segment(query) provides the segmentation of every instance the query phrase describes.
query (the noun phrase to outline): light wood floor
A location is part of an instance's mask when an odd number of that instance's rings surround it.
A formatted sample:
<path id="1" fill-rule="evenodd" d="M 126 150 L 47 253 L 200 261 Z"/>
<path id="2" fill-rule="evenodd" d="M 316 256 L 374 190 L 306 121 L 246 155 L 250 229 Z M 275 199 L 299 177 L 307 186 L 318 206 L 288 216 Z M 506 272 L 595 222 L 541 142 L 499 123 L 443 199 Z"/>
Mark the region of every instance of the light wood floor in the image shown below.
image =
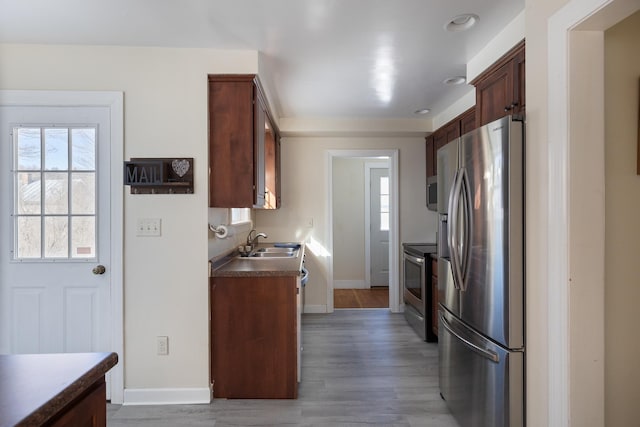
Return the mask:
<path id="1" fill-rule="evenodd" d="M 375 287 L 368 289 L 334 289 L 334 308 L 342 309 L 345 308 L 389 308 L 389 292 L 388 287 Z"/>
<path id="2" fill-rule="evenodd" d="M 386 310 L 342 310 L 329 314 L 303 314 L 303 337 L 302 378 L 298 400 L 233 400 L 217 399 L 207 405 L 128 406 L 108 405 L 108 426 L 156 427 L 195 426 L 354 426 L 453 427 L 457 426 L 440 397 L 438 387 L 437 344 L 423 342 L 407 324 L 402 314 L 393 314 Z"/>

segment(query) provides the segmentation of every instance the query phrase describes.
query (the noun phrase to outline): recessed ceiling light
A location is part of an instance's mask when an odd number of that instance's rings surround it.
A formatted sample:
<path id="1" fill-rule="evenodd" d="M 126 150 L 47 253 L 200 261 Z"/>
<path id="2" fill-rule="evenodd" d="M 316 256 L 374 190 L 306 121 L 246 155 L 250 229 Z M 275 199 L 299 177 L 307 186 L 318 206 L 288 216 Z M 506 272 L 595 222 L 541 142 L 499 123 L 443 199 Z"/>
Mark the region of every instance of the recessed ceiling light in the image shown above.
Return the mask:
<path id="1" fill-rule="evenodd" d="M 414 111 L 414 114 L 426 114 L 430 112 L 430 109 L 428 109 L 424 108 L 426 109 L 421 109 Z"/>
<path id="2" fill-rule="evenodd" d="M 463 76 L 458 76 L 454 77 L 450 77 L 444 80 L 443 83 L 449 85 L 457 85 L 462 84 L 466 82 L 466 78 Z"/>
<path id="3" fill-rule="evenodd" d="M 458 15 L 453 18 L 444 26 L 447 31 L 456 32 L 463 31 L 467 30 L 475 25 L 479 19 L 478 15 L 472 14 L 461 14 L 463 15 Z"/>

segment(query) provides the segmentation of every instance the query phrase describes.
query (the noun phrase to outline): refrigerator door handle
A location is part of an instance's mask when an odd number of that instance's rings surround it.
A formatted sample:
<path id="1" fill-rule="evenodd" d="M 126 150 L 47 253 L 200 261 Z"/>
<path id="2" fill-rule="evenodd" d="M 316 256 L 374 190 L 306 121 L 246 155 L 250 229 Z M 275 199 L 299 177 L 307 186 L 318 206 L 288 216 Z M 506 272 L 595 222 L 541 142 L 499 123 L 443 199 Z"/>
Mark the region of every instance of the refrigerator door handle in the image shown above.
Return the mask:
<path id="1" fill-rule="evenodd" d="M 462 250 L 460 256 L 460 288 L 463 292 L 467 290 L 469 263 L 471 244 L 472 226 L 471 215 L 472 217 L 471 200 L 468 177 L 465 169 L 463 167 L 460 174 L 460 202 L 462 206 L 463 214 L 463 234 L 461 237 L 462 242 L 461 244 Z"/>
<path id="2" fill-rule="evenodd" d="M 499 355 L 492 351 L 483 348 L 479 346 L 464 338 L 455 332 L 449 322 L 447 321 L 442 313 L 439 314 L 440 321 L 444 328 L 451 334 L 459 340 L 473 351 L 487 359 L 495 363 L 500 363 Z"/>
<path id="3" fill-rule="evenodd" d="M 462 280 L 462 275 L 460 257 L 458 250 L 459 238 L 458 234 L 459 230 L 459 209 L 462 181 L 462 174 L 460 170 L 457 170 L 455 175 L 450 193 L 449 202 L 449 217 L 448 228 L 449 247 L 451 260 L 454 285 L 455 289 L 461 290 Z"/>

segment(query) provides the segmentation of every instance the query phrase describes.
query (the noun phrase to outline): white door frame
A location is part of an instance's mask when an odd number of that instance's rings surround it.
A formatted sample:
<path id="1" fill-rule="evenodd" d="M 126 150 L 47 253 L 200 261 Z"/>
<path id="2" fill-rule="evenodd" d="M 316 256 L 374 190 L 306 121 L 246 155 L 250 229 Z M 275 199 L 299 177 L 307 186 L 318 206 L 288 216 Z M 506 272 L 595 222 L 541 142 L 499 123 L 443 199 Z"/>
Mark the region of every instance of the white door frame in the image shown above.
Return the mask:
<path id="1" fill-rule="evenodd" d="M 327 227 L 326 231 L 327 235 L 328 250 L 331 255 L 328 259 L 327 284 L 327 300 L 326 311 L 331 314 L 334 310 L 333 295 L 334 284 L 333 277 L 333 185 L 332 163 L 334 158 L 345 157 L 371 158 L 376 157 L 389 157 L 389 162 L 390 192 L 391 192 L 390 203 L 391 213 L 390 211 L 389 250 L 389 307 L 392 312 L 400 312 L 399 277 L 399 192 L 398 149 L 382 150 L 370 149 L 372 150 L 328 150 L 326 156 L 327 196 Z"/>
<path id="2" fill-rule="evenodd" d="M 67 107 L 71 106 L 80 107 L 107 107 L 110 111 L 110 129 L 111 139 L 110 143 L 111 185 L 111 229 L 110 302 L 109 315 L 111 336 L 110 341 L 111 350 L 118 354 L 119 363 L 110 370 L 111 380 L 111 403 L 122 403 L 124 386 L 123 373 L 124 369 L 123 304 L 123 177 L 122 172 L 123 150 L 123 92 L 89 91 L 52 91 L 18 90 L 0 90 L 0 105 L 15 107 L 26 106 L 39 107 L 54 106 Z"/>
<path id="3" fill-rule="evenodd" d="M 365 202 L 365 275 L 365 284 L 366 288 L 371 288 L 371 219 L 371 208 L 370 203 L 371 193 L 370 189 L 371 183 L 371 169 L 378 168 L 385 168 L 389 169 L 389 162 L 387 159 L 386 164 L 379 162 L 378 163 L 372 162 L 365 162 L 365 190 L 364 194 Z"/>
<path id="4" fill-rule="evenodd" d="M 580 301 L 573 301 L 581 308 L 571 307 L 571 266 L 578 262 L 584 267 L 585 248 L 578 236 L 587 234 L 592 236 L 592 250 L 604 253 L 604 193 L 601 200 L 594 200 L 594 210 L 601 209 L 586 226 L 579 216 L 584 213 L 571 205 L 571 196 L 583 196 L 593 191 L 593 182 L 604 181 L 604 106 L 604 79 L 595 87 L 592 81 L 570 77 L 571 70 L 589 69 L 604 70 L 604 31 L 640 8 L 638 0 L 572 0 L 550 17 L 548 24 L 548 78 L 547 97 L 548 127 L 547 131 L 548 145 L 547 162 L 548 166 L 546 250 L 548 267 L 546 299 L 529 312 L 536 316 L 546 310 L 548 314 L 547 365 L 547 401 L 528 405 L 538 407 L 547 406 L 548 425 L 559 426 L 578 425 L 586 414 L 593 425 L 604 425 L 604 376 L 601 357 L 604 353 L 604 335 L 590 336 L 589 349 L 576 352 L 582 337 L 572 325 L 590 325 L 604 333 L 604 304 L 592 304 L 593 300 L 604 294 L 603 265 L 589 258 L 586 264 L 593 263 L 588 272 L 580 271 L 580 277 L 591 276 L 588 283 L 583 282 L 573 285 L 587 289 Z M 588 176 L 582 177 L 571 168 L 572 160 L 579 157 L 585 159 L 584 150 L 589 150 Z M 579 128 L 585 123 L 590 123 L 592 133 L 588 147 L 584 146 Z M 594 33 L 599 33 L 602 40 L 579 52 L 574 48 L 595 40 Z M 581 34 L 579 24 L 595 16 L 597 20 L 591 20 L 588 30 Z M 577 97 L 581 91 L 592 97 L 590 102 L 579 102 Z M 583 408 L 584 414 L 572 414 L 572 409 Z M 590 366 L 588 370 L 573 370 L 577 366 Z M 571 377 L 571 371 L 580 373 L 581 378 Z M 582 389 L 577 393 L 571 388 Z"/>

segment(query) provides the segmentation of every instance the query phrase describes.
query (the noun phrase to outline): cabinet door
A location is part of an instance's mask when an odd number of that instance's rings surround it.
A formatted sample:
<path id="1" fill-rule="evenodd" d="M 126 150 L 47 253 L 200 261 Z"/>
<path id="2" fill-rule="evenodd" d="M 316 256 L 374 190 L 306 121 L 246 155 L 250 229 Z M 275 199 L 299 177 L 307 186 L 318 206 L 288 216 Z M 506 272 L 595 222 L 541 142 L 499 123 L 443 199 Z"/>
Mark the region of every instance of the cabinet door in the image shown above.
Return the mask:
<path id="1" fill-rule="evenodd" d="M 253 84 L 250 80 L 244 81 L 221 81 L 210 79 L 209 84 L 209 166 L 210 170 L 209 195 L 209 207 L 254 207 L 254 122 Z"/>
<path id="2" fill-rule="evenodd" d="M 513 82 L 512 63 L 510 62 L 500 67 L 493 72 L 485 79 L 478 83 L 476 87 L 476 106 L 477 118 L 476 116 L 477 128 L 483 125 L 505 116 L 505 109 L 512 104 Z"/>
<path id="3" fill-rule="evenodd" d="M 520 114 L 525 112 L 526 103 L 525 92 L 525 56 L 524 45 L 522 49 L 517 52 L 512 62 L 513 76 L 513 98 L 515 104 L 511 112 L 515 114 Z"/>
<path id="4" fill-rule="evenodd" d="M 433 134 L 425 138 L 426 142 L 425 144 L 426 150 L 426 177 L 436 176 L 436 163 L 435 152 L 434 139 Z"/>
<path id="5" fill-rule="evenodd" d="M 258 93 L 257 87 L 254 87 L 254 116 L 255 120 L 254 127 L 255 132 L 254 141 L 254 207 L 258 208 L 265 207 L 266 176 L 265 161 L 266 135 L 267 137 L 267 123 L 266 106 L 264 100 Z"/>
<path id="6" fill-rule="evenodd" d="M 264 129 L 265 155 L 265 160 L 264 164 L 265 170 L 265 193 L 264 209 L 275 209 L 279 207 L 279 138 L 271 122 L 267 119 Z"/>
<path id="7" fill-rule="evenodd" d="M 476 127 L 475 107 L 468 110 L 461 116 L 460 123 L 460 132 L 462 136 L 469 132 L 475 129 Z"/>
<path id="8" fill-rule="evenodd" d="M 434 148 L 435 152 L 434 155 L 437 159 L 437 150 L 447 144 L 447 136 L 446 129 L 442 127 L 441 127 L 433 133 L 434 143 Z"/>
<path id="9" fill-rule="evenodd" d="M 446 143 L 453 141 L 456 139 L 460 137 L 460 125 L 459 120 L 455 120 L 446 125 L 445 129 L 446 135 Z"/>

